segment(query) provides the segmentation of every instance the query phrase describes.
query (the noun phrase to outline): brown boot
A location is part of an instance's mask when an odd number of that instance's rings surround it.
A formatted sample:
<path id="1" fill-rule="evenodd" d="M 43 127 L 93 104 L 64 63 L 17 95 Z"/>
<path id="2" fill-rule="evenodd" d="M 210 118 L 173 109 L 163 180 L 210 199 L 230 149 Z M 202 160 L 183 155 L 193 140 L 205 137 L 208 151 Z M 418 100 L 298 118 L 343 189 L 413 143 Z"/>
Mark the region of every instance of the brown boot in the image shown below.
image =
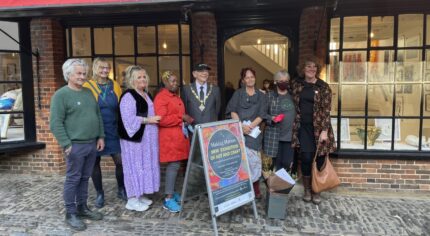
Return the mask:
<path id="1" fill-rule="evenodd" d="M 321 202 L 320 193 L 316 193 L 312 192 L 312 202 L 317 205 L 319 205 Z"/>
<path id="2" fill-rule="evenodd" d="M 311 180 L 310 176 L 304 176 L 302 177 L 303 179 L 304 193 L 303 200 L 306 202 L 310 202 L 312 200 L 311 189 Z"/>

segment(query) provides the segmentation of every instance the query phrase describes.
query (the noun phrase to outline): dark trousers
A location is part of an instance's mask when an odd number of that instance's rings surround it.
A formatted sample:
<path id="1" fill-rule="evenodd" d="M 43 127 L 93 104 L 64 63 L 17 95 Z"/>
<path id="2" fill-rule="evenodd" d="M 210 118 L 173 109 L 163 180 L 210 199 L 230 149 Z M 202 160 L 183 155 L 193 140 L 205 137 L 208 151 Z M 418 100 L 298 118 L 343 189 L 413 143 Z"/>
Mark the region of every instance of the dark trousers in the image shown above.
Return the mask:
<path id="1" fill-rule="evenodd" d="M 284 168 L 288 171 L 290 171 L 290 169 L 294 160 L 294 150 L 291 146 L 291 142 L 279 141 L 277 157 L 276 156 L 275 164 L 276 170 L 280 170 L 278 169 Z"/>
<path id="2" fill-rule="evenodd" d="M 91 177 L 95 188 L 98 193 L 102 193 L 103 191 L 102 178 L 102 173 L 100 165 L 101 157 L 97 155 L 93 171 Z M 114 162 L 115 166 L 115 174 L 118 186 L 118 189 L 123 189 L 124 187 L 124 182 L 123 169 L 121 156 L 118 152 L 118 154 L 112 154 L 111 156 Z"/>
<path id="3" fill-rule="evenodd" d="M 93 170 L 97 152 L 96 145 L 96 141 L 91 143 L 73 143 L 72 148 L 70 154 L 66 158 L 66 177 L 64 185 L 64 197 L 65 205 L 67 213 L 74 214 L 77 212 L 76 208 L 76 204 L 82 205 L 87 203 L 88 193 L 88 182 Z"/>
<path id="4" fill-rule="evenodd" d="M 311 176 L 312 164 L 315 153 L 316 152 L 302 152 L 300 153 L 301 157 L 301 165 L 302 175 L 305 176 Z M 320 169 L 324 163 L 325 159 L 325 156 L 319 156 L 316 158 L 317 168 Z"/>

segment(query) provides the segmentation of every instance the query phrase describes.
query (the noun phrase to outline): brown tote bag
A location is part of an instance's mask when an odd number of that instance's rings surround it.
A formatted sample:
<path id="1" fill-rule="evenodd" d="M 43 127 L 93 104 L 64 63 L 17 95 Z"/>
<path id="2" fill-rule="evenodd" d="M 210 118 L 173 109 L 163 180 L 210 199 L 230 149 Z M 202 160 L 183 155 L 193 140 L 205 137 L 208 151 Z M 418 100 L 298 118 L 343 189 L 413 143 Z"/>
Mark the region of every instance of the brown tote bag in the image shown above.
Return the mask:
<path id="1" fill-rule="evenodd" d="M 316 158 L 318 154 L 318 147 L 317 150 L 313 159 L 312 166 L 312 191 L 316 193 L 319 193 L 323 191 L 329 190 L 336 187 L 340 184 L 340 180 L 331 163 L 328 154 L 325 157 L 325 161 L 321 168 L 321 171 L 318 170 L 316 162 Z"/>

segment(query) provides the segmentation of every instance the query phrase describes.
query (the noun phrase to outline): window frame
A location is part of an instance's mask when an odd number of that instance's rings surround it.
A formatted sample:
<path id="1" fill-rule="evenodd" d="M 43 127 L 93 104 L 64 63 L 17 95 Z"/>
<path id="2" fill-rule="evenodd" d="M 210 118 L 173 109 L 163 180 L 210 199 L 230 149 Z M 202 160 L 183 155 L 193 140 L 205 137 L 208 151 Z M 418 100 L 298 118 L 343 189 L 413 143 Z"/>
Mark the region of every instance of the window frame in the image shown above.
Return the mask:
<path id="1" fill-rule="evenodd" d="M 126 23 L 122 22 L 117 24 L 113 22 L 107 25 L 97 24 L 66 24 L 64 28 L 64 33 L 65 37 L 69 37 L 66 44 L 68 54 L 66 58 L 81 58 L 94 60 L 94 58 L 101 57 L 112 59 L 112 72 L 115 80 L 117 80 L 116 75 L 116 58 L 134 58 L 134 64 L 137 64 L 139 58 L 156 58 L 156 65 L 157 75 L 150 75 L 151 81 L 156 80 L 158 84 L 148 86 L 149 90 L 156 90 L 161 87 L 160 74 L 160 58 L 165 57 L 174 57 L 178 58 L 178 64 L 179 72 L 177 76 L 180 80 L 180 85 L 182 86 L 184 80 L 183 63 L 184 58 L 190 58 L 189 76 L 191 82 L 192 80 L 191 71 L 192 53 L 191 26 L 190 22 L 182 22 L 177 20 L 175 21 L 167 21 L 144 23 L 132 23 L 134 22 Z M 160 53 L 159 48 L 158 29 L 160 25 L 178 25 L 178 53 Z M 120 27 L 122 26 L 129 26 L 133 27 L 134 50 L 134 54 L 126 55 L 115 55 L 115 27 Z M 71 31 L 72 28 L 90 28 L 90 35 L 91 49 L 90 56 L 73 56 L 72 34 Z M 94 44 L 94 28 L 111 28 L 112 46 L 112 54 L 96 54 Z M 138 27 L 155 27 L 155 53 L 140 53 L 138 50 L 138 32 L 137 34 Z M 183 54 L 182 41 L 182 25 L 187 25 L 189 28 L 188 32 L 189 46 L 189 52 Z"/>
<path id="2" fill-rule="evenodd" d="M 13 112 L 15 111 L 7 112 L 0 112 L 0 114 L 23 114 L 23 121 L 24 139 L 20 140 L 3 142 L 0 139 L 0 152 L 4 153 L 26 149 L 40 149 L 45 147 L 45 144 L 37 142 L 37 137 L 35 117 L 35 103 L 34 92 L 32 59 L 33 55 L 38 56 L 32 52 L 31 41 L 30 24 L 29 20 L 11 20 L 5 19 L 4 21 L 18 23 L 19 45 L 19 50 L 0 50 L 0 52 L 17 53 L 20 55 L 20 71 L 17 72 L 21 74 L 21 80 L 15 83 L 20 84 L 22 89 L 23 107 L 23 111 Z M 9 83 L 5 81 L 1 81 L 2 84 Z"/>
<path id="3" fill-rule="evenodd" d="M 390 50 L 394 51 L 394 60 L 393 58 L 394 69 L 398 61 L 398 50 L 416 49 L 421 50 L 421 54 L 420 63 L 426 63 L 426 50 L 430 50 L 430 45 L 426 45 L 426 37 L 429 33 L 427 32 L 427 20 L 430 16 L 430 12 L 414 12 L 410 13 L 376 14 L 349 14 L 333 15 L 328 17 L 327 32 L 327 52 L 326 57 L 327 65 L 330 65 L 330 54 L 334 52 L 338 54 L 339 69 L 337 73 L 338 81 L 333 82 L 329 81 L 329 77 L 326 76 L 329 85 L 337 88 L 338 92 L 337 99 L 337 114 L 330 117 L 337 119 L 338 128 L 336 133 L 334 134 L 337 138 L 336 142 L 338 149 L 334 156 L 336 157 L 359 158 L 365 156 L 370 158 L 383 159 L 399 159 L 410 160 L 416 159 L 421 160 L 426 159 L 430 159 L 430 150 L 422 150 L 423 120 L 430 119 L 430 115 L 425 116 L 423 113 L 424 91 L 425 84 L 430 86 L 430 81 L 426 81 L 424 77 L 421 81 L 415 81 L 410 84 L 419 84 L 421 88 L 419 115 L 413 116 L 399 116 L 395 114 L 396 98 L 396 87 L 398 83 L 394 77 L 392 82 L 369 83 L 368 79 L 364 82 L 357 83 L 365 86 L 365 98 L 364 115 L 342 115 L 342 85 L 355 84 L 342 81 L 340 74 L 341 69 L 340 65 L 343 60 L 343 56 L 344 52 L 357 51 L 366 51 L 366 70 L 368 66 L 371 51 Z M 423 42 L 421 46 L 405 47 L 398 47 L 398 34 L 399 16 L 405 14 L 423 14 L 423 31 L 422 40 Z M 344 17 L 367 16 L 367 48 L 353 48 L 343 49 L 343 43 Z M 419 143 L 416 151 L 406 150 L 395 150 L 395 131 L 393 127 L 395 127 L 396 119 L 418 119 L 419 123 Z M 368 114 L 369 110 L 369 85 L 392 85 L 394 90 L 392 96 L 392 116 L 372 116 Z M 389 150 L 368 149 L 367 141 L 368 125 L 369 119 L 391 119 L 392 123 L 391 146 Z M 340 127 L 342 118 L 355 118 L 364 119 L 365 138 L 364 139 L 363 147 L 359 149 L 350 149 L 342 148 L 342 143 L 340 138 L 341 134 Z M 371 37 L 369 37 L 372 29 L 372 17 L 380 17 L 394 17 L 393 28 L 393 45 L 380 47 L 371 46 Z M 330 49 L 331 36 L 331 20 L 339 18 L 339 44 L 338 48 Z M 331 70 L 327 69 L 327 76 Z M 426 73 L 421 72 L 422 75 Z"/>

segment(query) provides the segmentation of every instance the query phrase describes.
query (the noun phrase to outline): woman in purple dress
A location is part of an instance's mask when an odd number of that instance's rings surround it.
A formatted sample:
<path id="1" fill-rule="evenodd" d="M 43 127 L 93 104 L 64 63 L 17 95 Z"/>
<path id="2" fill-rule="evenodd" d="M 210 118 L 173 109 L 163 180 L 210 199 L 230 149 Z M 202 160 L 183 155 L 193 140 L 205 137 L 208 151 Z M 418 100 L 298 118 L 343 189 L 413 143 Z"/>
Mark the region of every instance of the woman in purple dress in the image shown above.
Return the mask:
<path id="1" fill-rule="evenodd" d="M 119 109 L 120 115 L 118 130 L 119 130 L 122 160 L 123 164 L 124 178 L 128 199 L 126 206 L 128 210 L 143 211 L 147 210 L 152 203 L 152 201 L 144 196 L 144 194 L 151 194 L 159 191 L 160 183 L 159 151 L 158 136 L 158 123 L 161 117 L 155 115 L 153 103 L 149 95 L 146 91 L 149 81 L 149 77 L 145 70 L 138 66 L 128 66 L 125 77 L 128 89 L 121 96 Z"/>

